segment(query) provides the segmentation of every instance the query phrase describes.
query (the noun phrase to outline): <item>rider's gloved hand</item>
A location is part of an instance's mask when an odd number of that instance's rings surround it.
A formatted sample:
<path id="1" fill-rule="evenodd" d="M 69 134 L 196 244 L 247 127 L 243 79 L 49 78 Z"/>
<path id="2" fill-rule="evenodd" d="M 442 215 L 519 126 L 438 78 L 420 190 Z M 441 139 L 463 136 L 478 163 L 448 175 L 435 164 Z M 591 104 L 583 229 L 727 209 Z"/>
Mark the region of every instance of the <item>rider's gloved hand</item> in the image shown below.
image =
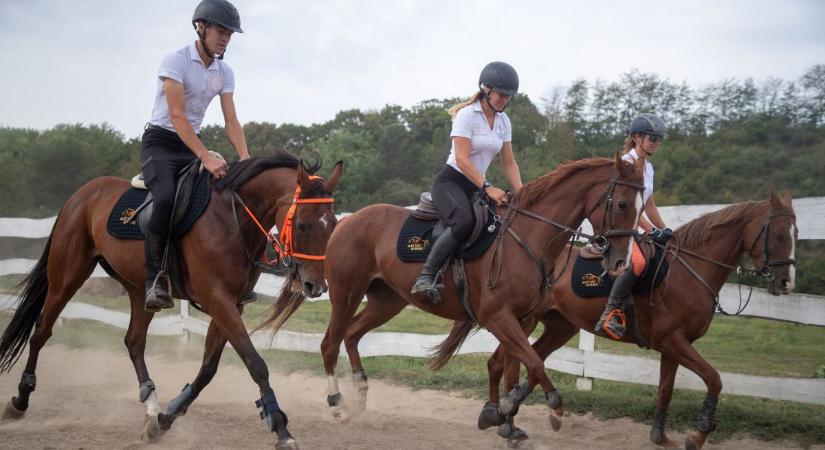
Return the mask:
<path id="1" fill-rule="evenodd" d="M 661 245 L 665 245 L 672 235 L 673 231 L 669 228 L 660 229 L 655 227 L 654 226 L 649 233 L 653 239 L 653 241 Z"/>

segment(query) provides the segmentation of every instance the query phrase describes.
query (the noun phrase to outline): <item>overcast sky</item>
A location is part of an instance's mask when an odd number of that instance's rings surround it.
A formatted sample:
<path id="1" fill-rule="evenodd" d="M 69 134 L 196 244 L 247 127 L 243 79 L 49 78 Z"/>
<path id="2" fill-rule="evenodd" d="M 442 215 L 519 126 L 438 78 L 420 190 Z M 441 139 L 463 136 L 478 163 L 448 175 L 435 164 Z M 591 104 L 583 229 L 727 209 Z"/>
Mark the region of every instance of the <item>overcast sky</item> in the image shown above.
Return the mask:
<path id="1" fill-rule="evenodd" d="M 225 59 L 237 75 L 235 96 L 240 122 L 257 121 L 309 124 L 329 120 L 341 109 L 376 109 L 388 104 L 410 106 L 426 99 L 469 95 L 474 89 L 480 69 L 491 60 L 503 60 L 513 65 L 521 76 L 521 90 L 537 102 L 547 89 L 580 78 L 611 81 L 634 68 L 695 86 L 730 78 L 763 80 L 771 75 L 793 81 L 814 64 L 825 63 L 825 1 L 638 1 L 394 0 L 310 1 L 236 0 L 245 33 L 233 36 Z M 58 123 L 109 123 L 129 137 L 137 137 L 151 114 L 158 64 L 164 55 L 195 40 L 190 20 L 197 1 L 163 0 L 0 0 L 0 41 L 4 62 L 0 72 L 0 126 L 48 128 Z M 223 124 L 218 101 L 213 101 L 205 122 Z"/>

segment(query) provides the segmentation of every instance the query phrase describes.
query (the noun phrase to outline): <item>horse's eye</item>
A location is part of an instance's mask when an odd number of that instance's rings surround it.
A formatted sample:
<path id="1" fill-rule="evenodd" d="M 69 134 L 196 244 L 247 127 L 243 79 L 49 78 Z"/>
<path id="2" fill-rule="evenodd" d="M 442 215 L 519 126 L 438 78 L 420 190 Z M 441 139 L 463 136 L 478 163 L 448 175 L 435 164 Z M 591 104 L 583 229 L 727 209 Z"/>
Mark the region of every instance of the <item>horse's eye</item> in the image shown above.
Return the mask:
<path id="1" fill-rule="evenodd" d="M 297 226 L 299 231 L 304 232 L 308 229 L 308 225 L 304 223 L 298 223 Z"/>
<path id="2" fill-rule="evenodd" d="M 618 204 L 619 209 L 623 212 L 627 211 L 628 207 L 628 203 L 626 201 L 622 200 L 623 201 L 619 201 Z"/>

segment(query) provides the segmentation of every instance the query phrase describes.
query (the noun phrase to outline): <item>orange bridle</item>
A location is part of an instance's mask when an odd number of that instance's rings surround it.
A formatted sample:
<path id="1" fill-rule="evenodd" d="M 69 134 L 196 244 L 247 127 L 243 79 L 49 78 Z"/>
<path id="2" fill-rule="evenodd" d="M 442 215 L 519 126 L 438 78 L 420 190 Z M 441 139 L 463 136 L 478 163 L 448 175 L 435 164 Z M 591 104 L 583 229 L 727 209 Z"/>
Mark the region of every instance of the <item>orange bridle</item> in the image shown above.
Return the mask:
<path id="1" fill-rule="evenodd" d="M 264 228 L 249 208 L 244 203 L 243 206 L 248 214 L 267 238 L 278 256 L 279 261 L 283 261 L 289 266 L 288 261 L 295 258 L 308 260 L 319 261 L 325 260 L 325 255 L 312 255 L 295 252 L 293 239 L 294 229 L 294 219 L 298 206 L 302 204 L 313 204 L 334 203 L 334 198 L 313 198 L 303 199 L 299 198 L 301 193 L 301 187 L 297 186 L 293 196 L 293 201 L 287 213 L 283 226 L 279 228 L 280 234 L 280 241 Z M 322 179 L 321 177 L 315 176 L 310 176 L 309 179 Z"/>

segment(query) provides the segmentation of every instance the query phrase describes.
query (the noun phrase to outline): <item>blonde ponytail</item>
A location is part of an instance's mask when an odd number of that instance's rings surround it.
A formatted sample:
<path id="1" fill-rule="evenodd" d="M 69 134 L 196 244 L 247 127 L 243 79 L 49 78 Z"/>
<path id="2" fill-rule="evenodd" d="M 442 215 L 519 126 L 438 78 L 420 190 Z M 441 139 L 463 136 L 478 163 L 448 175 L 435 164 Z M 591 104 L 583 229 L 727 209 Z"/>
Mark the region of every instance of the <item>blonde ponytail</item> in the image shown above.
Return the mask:
<path id="1" fill-rule="evenodd" d="M 451 116 L 452 120 L 454 120 L 459 110 L 474 103 L 480 99 L 483 94 L 481 91 L 478 91 L 466 100 L 455 105 L 448 109 L 448 111 Z"/>

